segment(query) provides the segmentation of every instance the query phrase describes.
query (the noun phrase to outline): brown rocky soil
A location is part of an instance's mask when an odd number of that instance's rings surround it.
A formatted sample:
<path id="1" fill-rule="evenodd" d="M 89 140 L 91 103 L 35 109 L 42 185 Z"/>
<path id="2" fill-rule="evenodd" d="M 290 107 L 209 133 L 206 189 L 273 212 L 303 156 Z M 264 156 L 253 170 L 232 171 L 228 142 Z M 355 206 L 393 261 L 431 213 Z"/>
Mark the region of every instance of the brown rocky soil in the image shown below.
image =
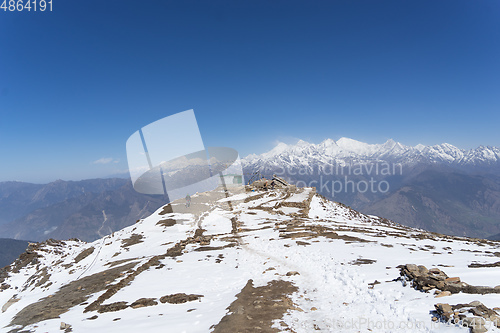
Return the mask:
<path id="1" fill-rule="evenodd" d="M 213 333 L 247 333 L 260 332 L 264 333 L 271 332 L 279 332 L 280 330 L 276 328 L 272 328 L 273 320 L 280 319 L 289 310 L 295 309 L 295 306 L 288 296 L 298 290 L 291 282 L 280 280 L 275 280 L 271 281 L 265 286 L 255 288 L 251 279 L 237 296 L 237 299 L 228 307 L 229 313 L 221 319 L 221 321 L 213 327 Z"/>
<path id="2" fill-rule="evenodd" d="M 94 252 L 94 247 L 91 247 L 84 250 L 75 257 L 75 263 L 77 263 L 84 259 Z"/>
<path id="3" fill-rule="evenodd" d="M 178 293 L 177 294 L 173 294 L 164 296 L 160 298 L 160 303 L 180 304 L 200 299 L 203 295 L 192 294 Z"/>
<path id="4" fill-rule="evenodd" d="M 155 298 L 140 298 L 131 304 L 130 307 L 134 308 L 139 308 L 144 307 L 157 305 L 158 303 Z"/>
<path id="5" fill-rule="evenodd" d="M 9 325 L 19 325 L 23 327 L 44 320 L 58 318 L 61 314 L 66 312 L 72 307 L 84 302 L 89 298 L 89 296 L 104 289 L 109 281 L 117 279 L 121 273 L 126 271 L 134 267 L 135 263 L 132 263 L 110 269 L 80 279 L 72 282 L 64 286 L 54 294 L 44 298 L 37 302 L 27 306 L 17 313 Z"/>
<path id="6" fill-rule="evenodd" d="M 125 248 L 129 247 L 135 244 L 137 244 L 143 242 L 142 240 L 143 236 L 138 234 L 132 234 L 129 238 L 125 239 L 122 240 L 122 247 Z"/>

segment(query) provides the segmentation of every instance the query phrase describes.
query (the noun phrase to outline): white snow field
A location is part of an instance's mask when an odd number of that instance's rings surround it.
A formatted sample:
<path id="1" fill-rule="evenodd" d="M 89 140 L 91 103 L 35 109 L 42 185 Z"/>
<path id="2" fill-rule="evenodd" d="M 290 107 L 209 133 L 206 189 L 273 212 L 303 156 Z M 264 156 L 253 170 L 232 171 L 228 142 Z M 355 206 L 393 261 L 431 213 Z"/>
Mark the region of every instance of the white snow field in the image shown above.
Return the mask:
<path id="1" fill-rule="evenodd" d="M 71 327 L 72 332 L 229 332 L 220 322 L 229 312 L 228 308 L 251 278 L 254 287 L 265 286 L 272 280 L 288 281 L 298 289 L 294 292 L 283 296 L 291 301 L 287 310 L 281 317 L 269 322 L 246 316 L 259 324 L 253 332 L 469 332 L 468 328 L 436 318 L 434 305 L 438 303 L 460 304 L 478 300 L 491 309 L 500 307 L 500 294 L 466 294 L 462 292 L 439 298 L 435 297 L 436 290 L 418 291 L 400 277 L 399 265 L 414 264 L 439 268 L 451 277 L 457 277 L 471 285 L 495 287 L 500 284 L 500 267 L 469 268 L 470 263 L 494 263 L 500 261 L 499 242 L 439 235 L 399 225 L 378 217 L 363 215 L 341 204 L 327 201 L 310 188 L 296 190 L 292 188 L 263 192 L 243 192 L 227 199 L 221 192 L 194 196 L 192 206 L 181 213 L 165 213 L 163 208 L 132 226 L 91 243 L 74 240 L 61 242 L 53 241 L 30 247 L 30 251 L 0 275 L 0 307 L 0 331 L 5 332 L 61 332 Z M 199 296 L 187 301 L 174 303 L 160 301 L 162 297 L 179 293 Z M 489 320 L 484 327 L 490 332 L 500 332 Z M 145 298 L 141 305 L 133 305 L 135 301 Z"/>
<path id="2" fill-rule="evenodd" d="M 430 163 L 436 163 L 463 166 L 494 165 L 500 161 L 500 147 L 481 146 L 475 149 L 464 150 L 447 143 L 430 146 L 425 146 L 420 144 L 415 147 L 404 145 L 391 139 L 382 144 L 370 144 L 347 138 L 342 138 L 336 141 L 329 138 L 318 144 L 310 143 L 301 140 L 295 144 L 288 145 L 284 143 L 278 143 L 271 151 L 258 155 L 252 154 L 241 160 L 244 168 L 252 167 L 258 170 L 263 170 L 273 167 L 283 170 L 304 170 L 315 165 L 331 166 L 331 164 L 345 166 L 354 164 L 377 163 L 382 162 L 399 163 L 403 165 L 416 163 L 418 161 L 426 161 Z"/>

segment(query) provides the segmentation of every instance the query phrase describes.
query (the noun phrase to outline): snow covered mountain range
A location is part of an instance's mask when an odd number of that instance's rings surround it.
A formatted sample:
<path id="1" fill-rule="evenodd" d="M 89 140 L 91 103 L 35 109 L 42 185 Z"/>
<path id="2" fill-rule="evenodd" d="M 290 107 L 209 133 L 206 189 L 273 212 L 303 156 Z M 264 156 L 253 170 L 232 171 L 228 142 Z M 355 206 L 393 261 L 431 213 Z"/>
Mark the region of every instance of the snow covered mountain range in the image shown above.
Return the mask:
<path id="1" fill-rule="evenodd" d="M 394 163 L 410 164 L 425 163 L 443 164 L 462 167 L 489 167 L 500 166 L 500 149 L 496 147 L 489 147 L 481 146 L 475 149 L 467 150 L 460 149 L 450 144 L 445 143 L 431 146 L 418 145 L 414 147 L 404 145 L 391 139 L 382 144 L 369 144 L 347 138 L 342 138 L 337 141 L 328 139 L 318 144 L 307 143 L 301 140 L 296 145 L 288 145 L 284 143 L 280 143 L 269 152 L 258 155 L 252 154 L 243 159 L 245 167 L 256 166 L 265 169 L 270 167 L 291 168 L 320 163 L 325 164 L 338 164 L 369 163 L 384 161 Z"/>
<path id="2" fill-rule="evenodd" d="M 383 216 L 402 224 L 445 234 L 485 238 L 490 237 L 498 238 L 500 231 L 500 148 L 481 146 L 475 149 L 463 150 L 448 144 L 429 146 L 418 145 L 413 147 L 389 140 L 383 144 L 369 144 L 345 138 L 336 141 L 329 139 L 319 144 L 313 144 L 301 141 L 294 145 L 279 144 L 269 152 L 258 155 L 249 155 L 241 161 L 247 177 L 251 177 L 256 171 L 268 178 L 275 174 L 294 184 L 301 186 L 313 186 L 324 196 L 352 207 L 364 213 Z"/>
<path id="3" fill-rule="evenodd" d="M 0 271 L 0 331 L 5 332 L 156 332 L 316 332 L 465 332 L 464 326 L 470 327 L 471 332 L 500 332 L 499 242 L 447 236 L 402 226 L 382 218 L 361 214 L 341 204 L 326 200 L 312 189 L 290 187 L 268 191 L 236 191 L 228 198 L 219 190 L 193 195 L 190 208 L 178 200 L 133 225 L 90 243 L 77 240 L 59 241 L 51 240 L 31 245 L 17 261 Z"/>

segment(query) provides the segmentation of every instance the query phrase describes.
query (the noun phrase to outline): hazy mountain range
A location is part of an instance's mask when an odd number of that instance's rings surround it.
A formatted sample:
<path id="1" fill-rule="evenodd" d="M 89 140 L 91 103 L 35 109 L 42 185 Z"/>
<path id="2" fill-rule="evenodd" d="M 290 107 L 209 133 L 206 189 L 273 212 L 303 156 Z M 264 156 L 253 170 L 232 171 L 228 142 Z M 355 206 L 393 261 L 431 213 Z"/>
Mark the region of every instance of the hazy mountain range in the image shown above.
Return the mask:
<path id="1" fill-rule="evenodd" d="M 390 140 L 382 144 L 369 144 L 346 138 L 336 141 L 328 139 L 319 144 L 313 144 L 301 141 L 294 145 L 279 144 L 269 152 L 259 155 L 248 155 L 242 162 L 246 175 L 257 171 L 266 176 L 277 174 L 299 185 L 315 186 L 321 194 L 350 206 L 365 213 L 387 217 L 399 223 L 441 233 L 464 236 L 487 237 L 500 233 L 500 148 L 483 146 L 469 150 L 463 150 L 448 144 L 429 146 L 419 145 L 412 147 Z"/>
<path id="2" fill-rule="evenodd" d="M 20 239 L 35 241 L 41 241 L 49 238 L 60 239 L 78 238 L 87 241 L 91 241 L 135 223 L 139 219 L 149 215 L 166 202 L 162 196 L 151 196 L 140 194 L 134 191 L 129 180 L 117 179 L 97 179 L 78 181 L 65 181 L 59 180 L 45 185 L 16 182 L 6 182 L 0 183 L 0 237 Z"/>
<path id="3" fill-rule="evenodd" d="M 0 268 L 1 268 L 13 262 L 19 255 L 25 251 L 28 245 L 28 241 L 0 238 Z"/>
<path id="4" fill-rule="evenodd" d="M 403 224 L 452 235 L 500 238 L 500 150 L 495 147 L 481 147 L 471 150 L 463 150 L 448 144 L 412 147 L 390 140 L 383 144 L 368 144 L 350 139 L 343 138 L 337 141 L 329 139 L 317 145 L 301 141 L 294 145 L 279 144 L 269 152 L 259 155 L 249 155 L 241 161 L 247 176 L 257 170 L 263 175 L 277 174 L 301 186 L 315 186 L 321 194 L 366 213 L 386 217 Z M 18 182 L 0 182 L 0 237 L 34 241 L 41 241 L 49 238 L 62 239 L 76 238 L 91 241 L 121 229 L 152 213 L 165 202 L 165 197 L 140 194 L 134 191 L 129 180 L 116 178 L 78 181 L 57 181 L 47 184 L 33 184 Z"/>

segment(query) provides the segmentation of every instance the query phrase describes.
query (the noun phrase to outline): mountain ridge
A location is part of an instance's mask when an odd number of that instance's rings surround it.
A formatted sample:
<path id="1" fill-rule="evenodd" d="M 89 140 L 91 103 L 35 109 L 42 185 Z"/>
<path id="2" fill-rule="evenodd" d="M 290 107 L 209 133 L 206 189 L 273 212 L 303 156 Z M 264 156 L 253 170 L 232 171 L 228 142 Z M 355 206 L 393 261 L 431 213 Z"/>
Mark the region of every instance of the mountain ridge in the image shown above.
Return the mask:
<path id="1" fill-rule="evenodd" d="M 34 241 L 42 241 L 49 238 L 66 239 L 75 237 L 87 241 L 91 241 L 129 225 L 150 214 L 166 202 L 164 197 L 144 195 L 134 190 L 130 181 L 125 179 L 93 179 L 81 181 L 58 181 L 42 185 L 26 183 L 6 184 L 0 182 L 0 213 L 11 218 L 0 225 L 0 236 L 5 238 L 26 239 Z"/>
<path id="2" fill-rule="evenodd" d="M 336 141 L 327 139 L 318 144 L 311 143 L 301 140 L 295 145 L 290 145 L 280 142 L 268 152 L 259 155 L 251 154 L 241 160 L 247 165 L 258 162 L 263 163 L 273 163 L 272 159 L 278 159 L 293 154 L 303 157 L 309 155 L 309 158 L 314 157 L 323 162 L 334 162 L 338 163 L 352 162 L 361 163 L 376 160 L 402 163 L 407 164 L 427 162 L 432 163 L 445 163 L 458 166 L 500 165 L 500 148 L 492 146 L 480 146 L 474 149 L 464 150 L 447 143 L 429 146 L 419 145 L 414 147 L 404 145 L 391 139 L 382 144 L 370 144 L 344 137 Z M 330 160 L 324 158 L 326 155 Z M 353 162 L 352 158 L 356 158 Z"/>
<path id="3" fill-rule="evenodd" d="M 484 146 L 468 150 L 463 150 L 447 143 L 430 146 L 418 145 L 414 147 L 406 146 L 391 139 L 382 144 L 369 144 L 347 138 L 342 138 L 337 141 L 327 139 L 317 145 L 301 141 L 295 145 L 280 143 L 269 151 L 260 155 L 250 155 L 241 160 L 245 175 L 252 175 L 256 172 L 268 178 L 275 174 L 294 184 L 302 186 L 315 186 L 321 194 L 333 200 L 342 202 L 364 213 L 381 215 L 400 223 L 414 227 L 425 228 L 430 231 L 455 235 L 487 238 L 500 232 L 500 212 L 497 208 L 500 204 L 500 149 L 496 147 Z M 470 196 L 457 196 L 455 191 L 462 191 Z M 417 206 L 421 208 L 418 215 L 415 210 Z"/>

